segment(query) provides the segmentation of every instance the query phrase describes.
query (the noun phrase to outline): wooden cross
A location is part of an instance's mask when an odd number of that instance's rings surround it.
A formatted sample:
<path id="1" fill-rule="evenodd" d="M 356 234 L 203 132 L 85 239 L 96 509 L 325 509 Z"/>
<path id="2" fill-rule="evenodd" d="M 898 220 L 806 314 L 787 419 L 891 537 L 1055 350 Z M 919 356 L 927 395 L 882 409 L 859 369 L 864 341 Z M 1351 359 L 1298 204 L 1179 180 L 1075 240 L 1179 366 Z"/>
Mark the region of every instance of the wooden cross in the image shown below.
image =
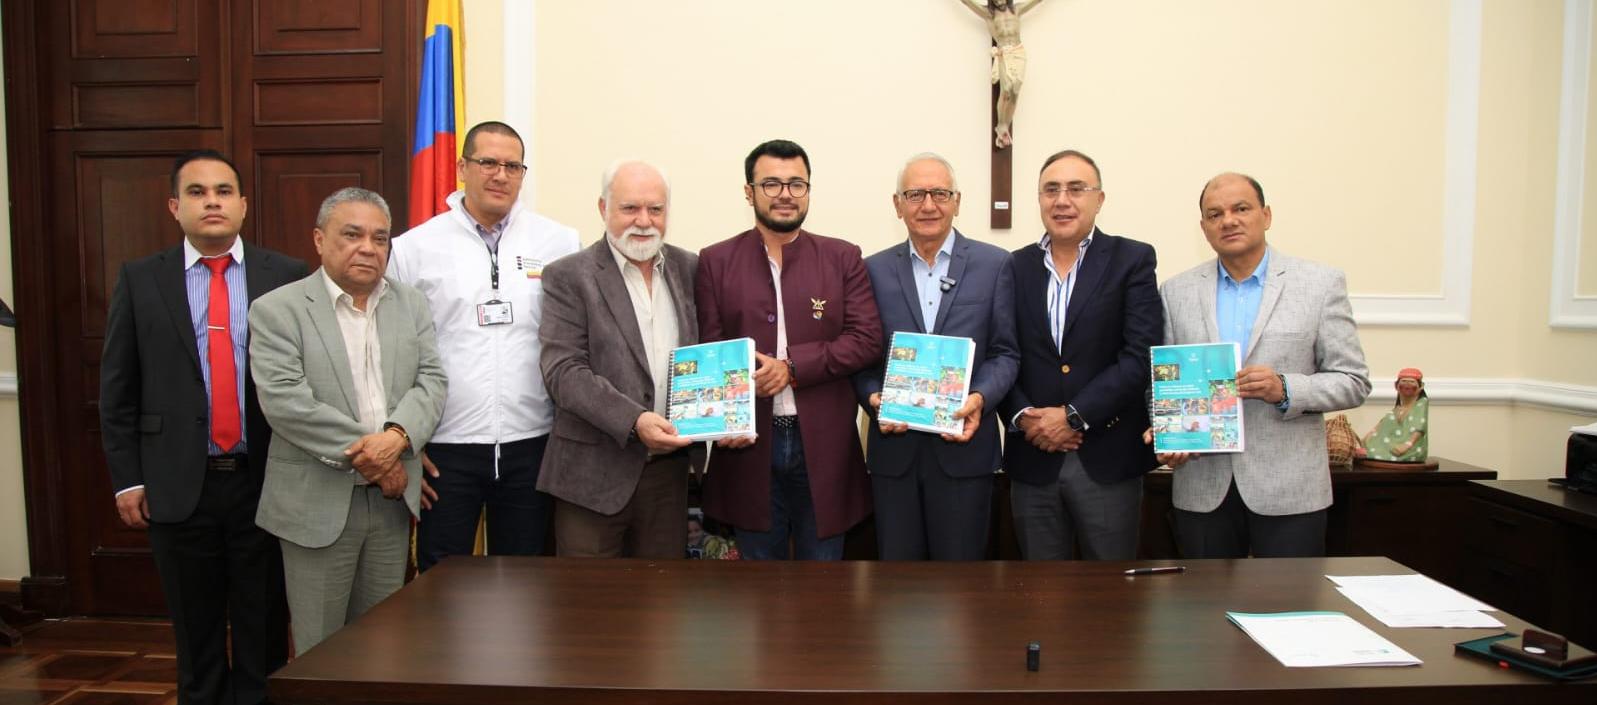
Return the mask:
<path id="1" fill-rule="evenodd" d="M 967 7 L 986 22 L 992 39 L 991 62 L 993 132 L 996 137 L 992 144 L 990 223 L 993 229 L 1007 229 L 1011 228 L 1012 196 L 1013 112 L 1018 98 L 1025 68 L 1025 53 L 1020 38 L 1020 16 L 1034 8 L 1042 0 L 1025 0 L 1017 5 L 1013 0 L 987 0 L 985 8 L 970 0 L 959 0 Z"/>

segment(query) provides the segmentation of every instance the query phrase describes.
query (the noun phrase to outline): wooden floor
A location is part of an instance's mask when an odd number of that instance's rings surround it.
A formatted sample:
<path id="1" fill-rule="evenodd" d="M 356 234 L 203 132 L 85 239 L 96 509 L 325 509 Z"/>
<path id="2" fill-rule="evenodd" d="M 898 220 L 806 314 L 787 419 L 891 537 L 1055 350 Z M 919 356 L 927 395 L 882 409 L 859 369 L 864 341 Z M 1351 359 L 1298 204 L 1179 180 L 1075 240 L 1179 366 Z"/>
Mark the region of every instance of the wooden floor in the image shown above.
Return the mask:
<path id="1" fill-rule="evenodd" d="M 165 705 L 176 702 L 176 660 L 170 623 L 163 620 L 112 620 L 81 618 L 45 621 L 22 629 L 25 638 L 20 646 L 0 649 L 0 705 Z"/>

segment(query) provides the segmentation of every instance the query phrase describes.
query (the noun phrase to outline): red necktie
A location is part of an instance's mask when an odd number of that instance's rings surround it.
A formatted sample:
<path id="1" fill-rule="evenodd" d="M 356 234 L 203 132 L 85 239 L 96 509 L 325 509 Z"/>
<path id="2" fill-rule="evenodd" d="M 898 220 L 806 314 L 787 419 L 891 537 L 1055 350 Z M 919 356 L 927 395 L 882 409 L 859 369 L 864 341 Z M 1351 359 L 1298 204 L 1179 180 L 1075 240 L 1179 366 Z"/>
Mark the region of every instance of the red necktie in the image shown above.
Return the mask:
<path id="1" fill-rule="evenodd" d="M 211 440 L 225 453 L 240 442 L 241 430 L 234 352 L 230 328 L 230 306 L 228 288 L 224 272 L 232 260 L 230 255 L 200 260 L 211 270 L 207 319 L 207 351 L 211 374 Z"/>

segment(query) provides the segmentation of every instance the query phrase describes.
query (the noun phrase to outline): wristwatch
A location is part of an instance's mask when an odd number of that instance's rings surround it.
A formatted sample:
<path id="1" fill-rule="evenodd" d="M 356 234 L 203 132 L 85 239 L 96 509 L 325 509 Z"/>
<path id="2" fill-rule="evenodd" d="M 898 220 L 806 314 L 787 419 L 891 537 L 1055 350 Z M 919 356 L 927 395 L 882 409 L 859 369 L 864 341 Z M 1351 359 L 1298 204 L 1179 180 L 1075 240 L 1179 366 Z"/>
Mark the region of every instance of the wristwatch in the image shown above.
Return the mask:
<path id="1" fill-rule="evenodd" d="M 1082 416 L 1078 413 L 1074 406 L 1066 404 L 1067 416 L 1067 424 L 1074 430 L 1078 432 L 1085 432 L 1089 427 Z"/>

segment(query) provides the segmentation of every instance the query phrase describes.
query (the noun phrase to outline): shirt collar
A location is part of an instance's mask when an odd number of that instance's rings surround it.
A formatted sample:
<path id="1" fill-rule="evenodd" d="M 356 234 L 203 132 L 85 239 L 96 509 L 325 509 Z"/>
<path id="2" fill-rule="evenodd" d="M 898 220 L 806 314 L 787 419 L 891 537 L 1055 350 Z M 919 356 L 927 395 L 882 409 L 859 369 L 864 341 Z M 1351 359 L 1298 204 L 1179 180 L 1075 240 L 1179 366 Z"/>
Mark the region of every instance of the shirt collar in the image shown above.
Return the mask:
<path id="1" fill-rule="evenodd" d="M 328 293 L 335 305 L 341 300 L 346 300 L 353 309 L 353 296 L 344 290 L 332 279 L 324 267 L 318 269 L 321 274 Z M 372 295 L 368 297 L 366 312 L 374 310 L 376 303 L 381 299 L 387 288 L 387 281 L 384 277 L 379 282 Z"/>
<path id="2" fill-rule="evenodd" d="M 604 239 L 618 267 L 623 271 L 630 265 L 641 270 L 641 268 L 636 263 L 625 257 L 615 245 L 608 233 L 605 233 Z M 655 272 L 663 272 L 664 267 L 663 246 L 661 250 L 654 258 L 652 267 Z"/>
<path id="3" fill-rule="evenodd" d="M 183 240 L 184 264 L 184 270 L 192 268 L 204 255 L 198 251 L 186 236 Z M 242 243 L 242 238 L 235 235 L 233 242 L 227 253 L 237 263 L 242 266 L 244 259 L 244 249 Z"/>
<path id="4" fill-rule="evenodd" d="M 1249 280 L 1256 280 L 1262 286 L 1267 275 L 1270 251 L 1268 247 L 1263 257 L 1252 274 L 1241 282 L 1236 282 L 1231 276 L 1222 263 L 1217 259 L 1216 264 L 1219 275 L 1222 281 L 1228 281 L 1234 284 L 1244 283 Z"/>
<path id="5" fill-rule="evenodd" d="M 1093 229 L 1081 242 L 1078 246 L 1078 252 L 1085 252 L 1091 244 L 1098 231 L 1095 225 Z M 1042 236 L 1037 245 L 1043 252 L 1051 252 L 1051 237 L 1045 232 Z"/>
<path id="6" fill-rule="evenodd" d="M 940 260 L 946 257 L 951 259 L 955 235 L 955 231 L 951 228 L 937 252 L 937 259 Z M 924 263 L 914 245 L 914 241 L 911 239 L 906 241 L 906 246 L 911 257 L 918 261 Z"/>

